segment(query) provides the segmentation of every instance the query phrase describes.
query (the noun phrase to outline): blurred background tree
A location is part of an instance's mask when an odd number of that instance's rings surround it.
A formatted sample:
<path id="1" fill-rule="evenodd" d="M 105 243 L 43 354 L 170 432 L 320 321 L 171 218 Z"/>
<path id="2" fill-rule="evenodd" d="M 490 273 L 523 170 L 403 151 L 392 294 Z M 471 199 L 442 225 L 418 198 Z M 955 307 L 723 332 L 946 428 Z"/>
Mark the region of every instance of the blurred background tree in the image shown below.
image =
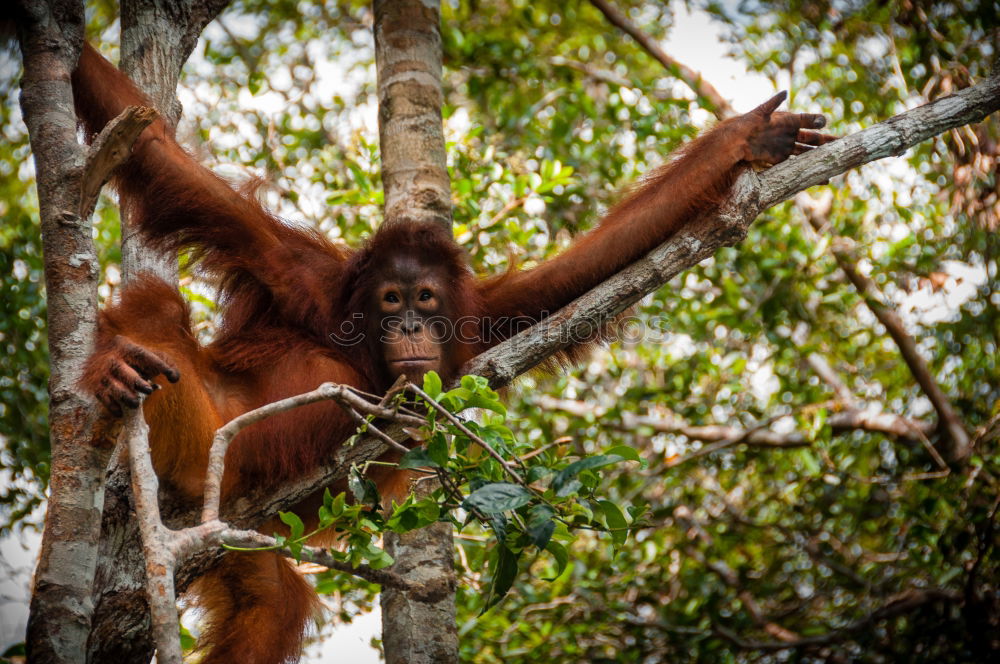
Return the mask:
<path id="1" fill-rule="evenodd" d="M 825 661 L 983 661 L 1000 649 L 998 534 L 1000 376 L 998 118 L 953 131 L 891 160 L 871 164 L 763 215 L 740 246 L 726 249 L 643 301 L 624 337 L 577 368 L 523 379 L 509 395 L 515 433 L 551 454 L 629 444 L 640 449 L 649 467 L 626 466 L 601 489 L 612 499 L 647 511 L 624 547 L 606 537 L 582 537 L 559 576 L 551 558 L 536 559 L 501 605 L 481 616 L 483 541 L 473 530 L 460 534 L 460 626 L 464 659 L 478 662 Z M 544 259 L 594 224 L 619 191 L 725 110 L 704 95 L 706 82 L 741 111 L 786 88 L 794 111 L 826 113 L 832 133 L 847 134 L 987 76 L 1000 46 L 1000 3 L 995 1 L 717 2 L 664 3 L 618 0 L 613 7 L 688 69 L 665 66 L 590 3 L 553 0 L 445 1 L 444 6 L 446 125 L 458 237 L 483 273 Z M 370 8 L 365 3 L 243 0 L 208 27 L 183 79 L 181 141 L 225 176 L 268 180 L 261 194 L 279 214 L 355 244 L 379 222 L 380 197 Z M 0 62 L 2 90 L 0 274 L 0 441 L 2 528 L 36 524 L 47 475 L 44 303 L 31 162 L 16 102 L 16 58 Z M 896 314 L 975 444 L 971 458 L 948 465 L 936 447 L 938 415 L 886 328 L 845 270 L 867 279 L 880 302 Z M 374 591 L 338 577 L 318 575 L 342 621 L 355 617 Z M 109 200 L 98 209 L 107 298 L 117 286 L 117 209 Z M 111 2 L 90 3 L 91 38 L 116 61 L 116 9 Z M 212 331 L 212 289 L 187 273 L 181 278 L 206 338 Z M 727 56 L 704 57 L 721 34 Z M 749 72 L 732 81 L 734 62 Z"/>

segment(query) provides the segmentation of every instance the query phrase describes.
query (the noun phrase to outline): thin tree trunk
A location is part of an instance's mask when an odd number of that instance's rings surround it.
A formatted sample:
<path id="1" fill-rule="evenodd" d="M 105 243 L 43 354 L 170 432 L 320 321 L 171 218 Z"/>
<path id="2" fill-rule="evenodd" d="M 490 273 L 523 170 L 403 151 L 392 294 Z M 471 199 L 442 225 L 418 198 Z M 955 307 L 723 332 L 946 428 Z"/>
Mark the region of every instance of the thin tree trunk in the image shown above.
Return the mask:
<path id="1" fill-rule="evenodd" d="M 154 107 L 170 126 L 176 126 L 181 116 L 182 108 L 176 96 L 176 88 L 183 66 L 189 57 L 203 28 L 228 4 L 228 0 L 193 3 L 187 0 L 124 0 L 121 4 L 121 70 L 148 96 Z M 169 282 L 177 282 L 177 256 L 164 254 L 149 247 L 135 231 L 129 217 L 122 211 L 122 272 L 126 282 L 141 272 L 152 272 Z"/>
<path id="2" fill-rule="evenodd" d="M 376 64 L 378 72 L 379 129 L 382 167 L 382 179 L 385 196 L 384 218 L 386 223 L 407 219 L 440 224 L 450 230 L 452 221 L 451 199 L 441 112 L 443 97 L 441 81 L 442 61 L 440 29 L 440 4 L 438 0 L 376 0 L 374 4 L 375 20 L 374 27 Z"/>
<path id="3" fill-rule="evenodd" d="M 52 457 L 49 500 L 39 562 L 36 569 L 27 630 L 27 645 L 30 661 L 42 663 L 82 662 L 93 611 L 91 596 L 100 532 L 103 476 L 109 453 L 107 446 L 88 445 L 97 429 L 92 404 L 74 387 L 94 340 L 98 267 L 90 221 L 80 217 L 86 149 L 77 142 L 70 74 L 80 53 L 83 33 L 83 8 L 81 2 L 52 0 L 48 2 L 23 1 L 18 9 L 18 27 L 24 66 L 20 101 L 35 161 L 48 303 L 48 338 L 51 365 L 49 422 Z"/>
<path id="4" fill-rule="evenodd" d="M 451 230 L 451 203 L 442 120 L 440 5 L 437 1 L 405 0 L 376 0 L 374 32 L 378 78 L 379 124 L 386 223 L 407 219 L 439 224 Z M 414 598 L 399 590 L 384 588 L 381 597 L 384 654 L 387 664 L 446 664 L 459 661 L 454 596 L 455 581 L 453 532 L 449 523 L 440 523 L 399 536 L 390 533 L 385 536 L 386 550 L 397 560 L 392 569 L 417 585 L 443 577 L 447 591 L 430 600 Z"/>

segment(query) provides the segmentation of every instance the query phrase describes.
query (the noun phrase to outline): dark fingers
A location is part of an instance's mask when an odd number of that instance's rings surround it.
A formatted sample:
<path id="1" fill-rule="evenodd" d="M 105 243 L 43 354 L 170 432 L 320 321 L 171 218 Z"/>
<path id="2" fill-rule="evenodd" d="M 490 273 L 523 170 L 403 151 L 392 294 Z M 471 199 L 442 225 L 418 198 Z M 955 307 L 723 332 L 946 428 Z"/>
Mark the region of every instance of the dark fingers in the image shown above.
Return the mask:
<path id="1" fill-rule="evenodd" d="M 162 374 L 172 383 L 176 383 L 180 378 L 180 372 L 170 363 L 158 354 L 151 354 L 156 363 L 155 367 L 158 372 Z"/>
<path id="2" fill-rule="evenodd" d="M 126 362 L 140 372 L 144 378 L 148 380 L 153 378 L 157 375 L 162 374 L 172 383 L 176 383 L 180 377 L 179 371 L 158 354 L 148 350 L 120 336 L 119 341 L 122 347 L 122 355 Z"/>
<path id="3" fill-rule="evenodd" d="M 819 129 L 825 126 L 827 122 L 825 117 L 823 115 L 815 114 L 796 114 L 800 127 L 805 128 Z"/>
<path id="4" fill-rule="evenodd" d="M 805 129 L 799 129 L 796 139 L 798 142 L 810 145 L 817 146 L 831 142 L 837 139 L 838 137 L 813 130 Z"/>
<path id="5" fill-rule="evenodd" d="M 155 384 L 147 381 L 141 376 L 131 367 L 123 362 L 116 362 L 112 366 L 111 371 L 111 375 L 121 383 L 137 392 L 148 395 L 152 393 L 156 388 Z"/>
<path id="6" fill-rule="evenodd" d="M 125 405 L 132 408 L 136 408 L 140 405 L 140 401 L 135 392 L 115 377 L 108 376 L 103 379 L 102 389 L 96 395 L 103 405 L 113 414 L 119 417 L 122 413 L 121 405 Z"/>

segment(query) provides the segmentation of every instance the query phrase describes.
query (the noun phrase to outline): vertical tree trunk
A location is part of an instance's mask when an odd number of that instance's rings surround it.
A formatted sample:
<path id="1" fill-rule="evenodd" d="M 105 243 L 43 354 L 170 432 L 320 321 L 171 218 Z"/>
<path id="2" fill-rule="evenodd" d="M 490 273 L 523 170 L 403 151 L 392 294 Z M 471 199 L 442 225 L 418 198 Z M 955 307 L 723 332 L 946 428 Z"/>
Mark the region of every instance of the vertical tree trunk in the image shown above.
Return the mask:
<path id="1" fill-rule="evenodd" d="M 19 35 L 24 65 L 20 102 L 35 161 L 48 303 L 48 340 L 51 360 L 50 397 L 50 435 L 52 458 L 49 500 L 39 562 L 35 575 L 27 632 L 27 649 L 31 662 L 82 662 L 93 611 L 91 596 L 100 532 L 104 472 L 109 454 L 107 446 L 90 445 L 96 425 L 91 401 L 81 396 L 75 385 L 94 340 L 99 268 L 89 220 L 80 217 L 85 148 L 78 143 L 70 77 L 83 44 L 83 4 L 74 0 L 41 2 L 24 0 L 17 9 Z"/>
<path id="2" fill-rule="evenodd" d="M 441 109 L 443 98 L 441 82 L 442 59 L 440 29 L 440 4 L 438 0 L 375 0 L 375 51 L 378 74 L 379 127 L 386 224 L 405 219 L 437 223 L 451 230 L 452 216 L 449 178 L 447 168 Z"/>
<path id="3" fill-rule="evenodd" d="M 121 4 L 121 69 L 148 96 L 154 107 L 170 126 L 176 126 L 181 116 L 182 108 L 176 96 L 176 89 L 183 65 L 189 57 L 203 28 L 219 13 L 229 0 L 216 0 L 193 3 L 189 0 L 124 0 Z M 152 272 L 169 282 L 177 282 L 177 256 L 166 255 L 147 246 L 139 235 L 133 232 L 131 222 L 123 212 L 122 219 L 122 271 L 126 282 L 140 272 Z"/>
<path id="4" fill-rule="evenodd" d="M 441 115 L 442 102 L 441 71 L 440 3 L 436 0 L 375 0 L 375 45 L 378 76 L 379 122 L 383 185 L 385 193 L 385 223 L 408 219 L 439 224 L 451 229 L 451 202 Z M 382 597 L 384 658 L 388 664 L 446 664 L 458 661 L 458 642 L 455 618 L 452 526 L 444 522 L 400 536 L 386 535 L 386 549 L 396 560 L 393 569 L 415 583 L 445 577 L 449 591 L 430 601 L 419 601 L 398 590 L 383 589 Z"/>

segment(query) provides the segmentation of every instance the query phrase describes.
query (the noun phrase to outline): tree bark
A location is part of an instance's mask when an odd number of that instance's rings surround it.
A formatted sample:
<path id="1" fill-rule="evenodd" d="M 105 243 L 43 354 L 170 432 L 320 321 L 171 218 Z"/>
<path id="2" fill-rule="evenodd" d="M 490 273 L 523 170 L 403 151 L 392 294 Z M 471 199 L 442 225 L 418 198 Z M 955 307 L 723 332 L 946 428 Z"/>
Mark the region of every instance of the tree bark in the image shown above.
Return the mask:
<path id="1" fill-rule="evenodd" d="M 183 65 L 189 57 L 202 30 L 228 4 L 228 0 L 211 0 L 207 2 L 192 2 L 188 0 L 124 0 L 121 4 L 121 69 L 149 98 L 153 106 L 171 127 L 175 127 L 181 117 L 182 107 L 176 96 L 176 89 Z M 177 281 L 177 256 L 164 254 L 149 247 L 135 231 L 134 226 L 123 210 L 122 217 L 122 273 L 126 282 L 141 272 L 151 272 L 172 283 Z"/>
<path id="2" fill-rule="evenodd" d="M 442 55 L 440 29 L 440 4 L 438 0 L 418 1 L 375 0 L 374 4 L 375 20 L 374 28 L 381 155 L 385 224 L 406 219 L 440 224 L 451 231 L 452 215 L 450 188 L 442 123 Z"/>
<path id="3" fill-rule="evenodd" d="M 25 2 L 16 9 L 24 67 L 20 101 L 35 161 L 48 305 L 48 339 L 51 363 L 49 424 L 52 458 L 49 499 L 39 561 L 35 574 L 27 631 L 28 656 L 32 662 L 82 662 L 94 608 L 91 599 L 100 532 L 103 481 L 110 448 L 95 432 L 101 431 L 92 403 L 74 387 L 94 341 L 99 268 L 89 220 L 81 217 L 86 149 L 78 143 L 70 77 L 83 44 L 83 3 L 72 1 Z"/>
<path id="4" fill-rule="evenodd" d="M 374 0 L 374 36 L 378 75 L 379 123 L 383 186 L 385 195 L 385 224 L 405 219 L 438 224 L 451 231 L 452 213 L 441 109 L 443 103 L 440 4 L 437 0 Z M 458 661 L 458 641 L 455 612 L 454 546 L 451 523 L 441 522 L 403 535 L 387 534 L 385 538 L 386 551 L 396 559 L 392 570 L 414 584 L 438 583 L 445 591 L 432 597 L 415 597 L 403 590 L 384 587 L 381 596 L 384 653 L 387 664 L 446 664 Z"/>
<path id="5" fill-rule="evenodd" d="M 413 598 L 407 591 L 384 586 L 381 595 L 382 620 L 383 624 L 382 639 L 386 664 L 446 664 L 458 661 L 458 641 L 455 606 L 454 542 L 451 523 L 441 522 L 402 535 L 388 534 L 384 537 L 386 550 L 396 561 L 390 570 L 417 587 L 428 586 L 440 587 L 443 591 L 429 597 Z"/>
<path id="6" fill-rule="evenodd" d="M 895 116 L 873 126 L 781 163 L 759 174 L 747 172 L 737 180 L 728 198 L 715 210 L 706 213 L 650 253 L 546 319 L 476 357 L 463 367 L 462 373 L 472 373 L 489 378 L 493 387 L 503 387 L 554 353 L 567 347 L 573 339 L 585 338 L 680 272 L 711 256 L 721 247 L 735 245 L 745 237 L 749 226 L 760 213 L 806 189 L 868 162 L 904 153 L 911 146 L 953 128 L 980 121 L 1000 108 L 1000 75 L 995 75 L 971 87 Z"/>

